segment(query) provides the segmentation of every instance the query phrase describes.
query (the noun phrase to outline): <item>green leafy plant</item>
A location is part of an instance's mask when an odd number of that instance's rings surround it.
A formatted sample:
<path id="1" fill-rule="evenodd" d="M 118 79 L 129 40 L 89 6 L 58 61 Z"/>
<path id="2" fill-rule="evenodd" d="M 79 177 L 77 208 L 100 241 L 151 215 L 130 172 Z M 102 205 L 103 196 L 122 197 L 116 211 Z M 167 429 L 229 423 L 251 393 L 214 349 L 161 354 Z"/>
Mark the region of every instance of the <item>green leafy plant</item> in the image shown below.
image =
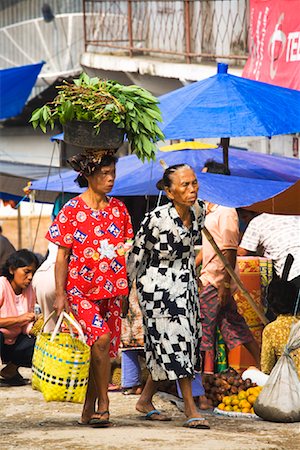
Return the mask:
<path id="1" fill-rule="evenodd" d="M 57 121 L 63 125 L 72 120 L 93 122 L 97 134 L 103 121 L 111 121 L 124 130 L 132 150 L 142 161 L 155 159 L 155 143 L 165 137 L 156 123 L 162 121 L 160 110 L 158 106 L 158 100 L 150 92 L 136 85 L 126 86 L 111 80 L 101 80 L 97 77 L 91 78 L 83 72 L 73 83 L 65 82 L 62 86 L 58 86 L 58 94 L 53 101 L 33 111 L 30 121 L 34 128 L 40 127 L 44 133 L 49 125 L 52 130 Z"/>

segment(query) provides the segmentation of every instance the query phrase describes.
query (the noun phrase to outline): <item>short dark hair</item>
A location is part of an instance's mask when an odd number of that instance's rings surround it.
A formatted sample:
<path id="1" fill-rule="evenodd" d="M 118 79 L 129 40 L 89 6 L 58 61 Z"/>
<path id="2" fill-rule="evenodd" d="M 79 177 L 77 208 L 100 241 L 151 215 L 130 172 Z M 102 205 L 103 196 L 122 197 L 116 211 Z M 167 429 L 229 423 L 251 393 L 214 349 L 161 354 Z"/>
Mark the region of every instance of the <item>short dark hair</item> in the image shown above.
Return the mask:
<path id="1" fill-rule="evenodd" d="M 67 160 L 71 166 L 75 171 L 80 172 L 75 181 L 80 187 L 88 187 L 88 182 L 87 178 L 97 169 L 104 167 L 110 166 L 112 164 L 116 164 L 119 159 L 115 156 L 109 154 L 102 156 L 101 160 L 96 162 L 93 158 L 88 155 L 84 154 L 78 154 Z"/>
<path id="2" fill-rule="evenodd" d="M 178 164 L 170 166 L 164 171 L 163 178 L 156 183 L 156 185 L 157 189 L 162 190 L 166 188 L 167 187 L 171 187 L 172 183 L 171 175 L 175 173 L 178 170 L 185 167 L 190 169 L 193 170 L 192 167 L 187 164 L 181 163 L 182 164 Z"/>
<path id="3" fill-rule="evenodd" d="M 22 249 L 12 253 L 7 259 L 5 263 L 3 264 L 2 269 L 2 276 L 5 276 L 10 282 L 13 278 L 13 276 L 8 269 L 12 268 L 15 269 L 28 266 L 34 264 L 38 269 L 39 263 L 38 259 L 34 253 L 26 249 Z"/>
<path id="4" fill-rule="evenodd" d="M 298 288 L 293 282 L 289 281 L 284 281 L 280 279 L 273 278 L 268 287 L 267 296 L 267 301 L 269 307 L 275 315 L 284 314 L 294 314 L 297 298 L 298 292 Z M 298 310 L 296 313 L 300 310 L 298 306 Z"/>
<path id="5" fill-rule="evenodd" d="M 207 168 L 207 172 L 210 173 L 228 175 L 232 174 L 231 173 L 229 169 L 230 168 L 227 168 L 225 164 L 221 163 L 218 162 L 212 159 L 208 159 L 204 164 L 204 168 Z"/>

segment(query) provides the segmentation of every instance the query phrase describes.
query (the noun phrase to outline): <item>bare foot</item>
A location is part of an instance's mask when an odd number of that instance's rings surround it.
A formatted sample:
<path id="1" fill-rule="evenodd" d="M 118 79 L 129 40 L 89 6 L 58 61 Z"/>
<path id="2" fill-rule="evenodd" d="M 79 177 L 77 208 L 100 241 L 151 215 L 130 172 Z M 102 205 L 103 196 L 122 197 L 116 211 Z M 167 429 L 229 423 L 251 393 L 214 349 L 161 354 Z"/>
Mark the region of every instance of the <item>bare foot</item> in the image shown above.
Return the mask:
<path id="1" fill-rule="evenodd" d="M 207 410 L 212 408 L 212 405 L 205 395 L 201 396 L 199 396 L 198 404 L 198 408 L 202 410 Z"/>
<path id="2" fill-rule="evenodd" d="M 158 411 L 151 402 L 147 403 L 143 403 L 139 400 L 136 405 L 136 410 L 146 415 L 146 419 L 148 420 L 157 421 L 171 421 L 172 419 L 168 416 Z"/>
<path id="3" fill-rule="evenodd" d="M 140 395 L 142 392 L 142 387 L 140 386 L 135 386 L 131 388 L 125 388 L 123 392 L 123 395 Z"/>
<path id="4" fill-rule="evenodd" d="M 78 422 L 83 425 L 89 425 L 87 424 L 94 425 L 98 425 L 102 424 L 105 425 L 109 423 L 109 421 L 110 415 L 108 410 L 102 412 L 98 411 L 94 411 L 91 415 L 91 413 L 84 412 L 81 417 L 81 420 Z"/>

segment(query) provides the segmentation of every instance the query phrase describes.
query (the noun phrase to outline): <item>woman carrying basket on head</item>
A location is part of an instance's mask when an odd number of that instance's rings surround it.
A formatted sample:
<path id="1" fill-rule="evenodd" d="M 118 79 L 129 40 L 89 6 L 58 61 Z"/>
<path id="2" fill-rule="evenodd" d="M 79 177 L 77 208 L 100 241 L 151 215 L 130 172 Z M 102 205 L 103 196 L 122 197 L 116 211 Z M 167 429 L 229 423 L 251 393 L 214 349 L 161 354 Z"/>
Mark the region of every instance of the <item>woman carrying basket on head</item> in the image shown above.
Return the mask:
<path id="1" fill-rule="evenodd" d="M 56 300 L 54 306 L 58 314 L 64 309 L 70 310 L 82 327 L 88 344 L 91 348 L 91 360 L 88 386 L 81 418 L 79 424 L 97 427 L 109 426 L 109 409 L 108 388 L 110 373 L 110 357 L 116 357 L 120 341 L 122 300 L 128 295 L 124 243 L 133 237 L 131 220 L 125 205 L 117 199 L 107 196 L 114 186 L 116 159 L 113 155 L 100 153 L 91 155 L 85 154 L 74 156 L 69 162 L 76 171 L 80 172 L 77 178 L 80 187 L 88 186 L 85 192 L 69 201 L 62 209 L 49 229 L 47 238 L 59 246 L 55 267 L 56 289 Z"/>

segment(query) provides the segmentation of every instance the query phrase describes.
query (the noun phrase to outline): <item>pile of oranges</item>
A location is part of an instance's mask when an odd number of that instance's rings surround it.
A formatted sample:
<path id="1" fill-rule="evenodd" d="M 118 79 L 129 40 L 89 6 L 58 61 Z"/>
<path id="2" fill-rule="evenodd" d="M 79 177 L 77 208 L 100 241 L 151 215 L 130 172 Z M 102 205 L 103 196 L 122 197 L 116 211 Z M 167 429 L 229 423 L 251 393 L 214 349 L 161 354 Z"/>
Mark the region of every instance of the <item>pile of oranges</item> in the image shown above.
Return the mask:
<path id="1" fill-rule="evenodd" d="M 246 390 L 241 390 L 237 395 L 225 396 L 223 397 L 222 402 L 218 405 L 218 409 L 226 411 L 231 411 L 245 413 L 250 413 L 254 414 L 253 406 L 256 400 L 262 389 L 259 385 L 255 387 L 251 387 Z"/>

